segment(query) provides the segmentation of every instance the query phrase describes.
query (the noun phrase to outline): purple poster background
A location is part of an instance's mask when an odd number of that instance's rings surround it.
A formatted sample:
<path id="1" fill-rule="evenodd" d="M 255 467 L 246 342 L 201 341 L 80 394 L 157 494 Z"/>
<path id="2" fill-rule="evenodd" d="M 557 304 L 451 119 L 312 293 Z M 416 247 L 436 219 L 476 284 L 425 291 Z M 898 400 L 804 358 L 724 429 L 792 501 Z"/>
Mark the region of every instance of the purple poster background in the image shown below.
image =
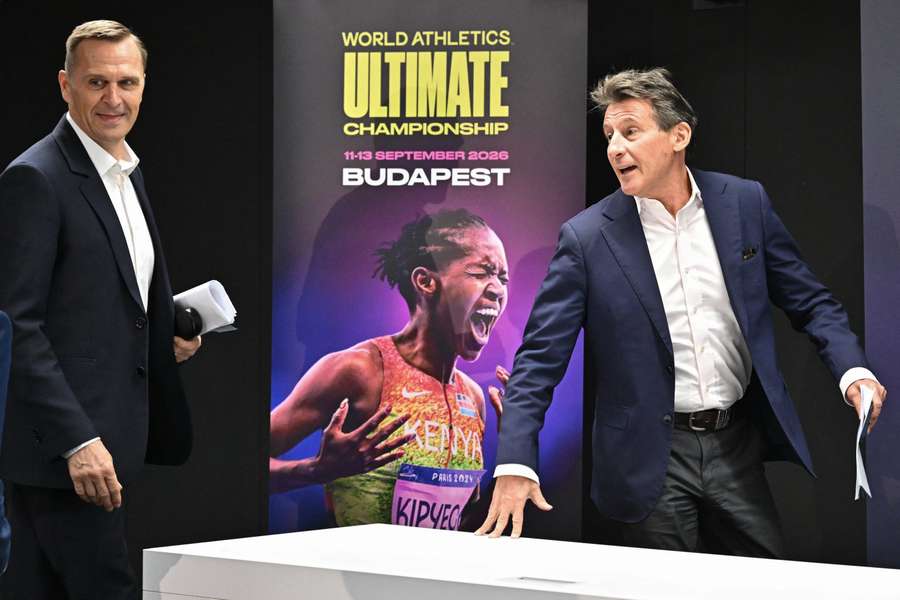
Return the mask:
<path id="1" fill-rule="evenodd" d="M 900 319 L 900 196 L 900 169 L 897 164 L 900 153 L 900 78 L 896 67 L 900 62 L 900 40 L 897 36 L 897 28 L 900 23 L 900 3 L 886 1 L 863 0 L 861 7 L 864 230 L 866 353 L 881 383 L 891 391 L 878 423 L 867 443 L 867 472 L 873 497 L 868 502 L 868 560 L 870 565 L 900 568 L 900 414 Z"/>
<path id="2" fill-rule="evenodd" d="M 401 226 L 423 212 L 463 207 L 483 217 L 503 241 L 510 269 L 509 302 L 477 362 L 458 361 L 457 367 L 472 377 L 487 394 L 487 385 L 495 385 L 494 365 L 510 368 L 533 300 L 555 246 L 559 225 L 584 207 L 584 146 L 586 3 L 582 1 L 419 1 L 308 0 L 275 3 L 275 74 L 273 313 L 271 406 L 275 408 L 319 357 L 369 338 L 399 331 L 408 319 L 408 311 L 398 292 L 372 276 L 375 266 L 373 251 L 399 234 Z M 509 83 L 503 97 L 509 108 L 508 131 L 500 135 L 448 136 L 345 136 L 342 127 L 349 120 L 343 110 L 343 31 L 415 32 L 425 30 L 457 32 L 467 30 L 509 30 L 511 56 L 503 71 Z M 557 507 L 530 534 L 573 540 L 580 536 L 581 488 L 582 353 L 580 340 L 567 374 L 557 391 L 541 439 L 542 484 L 548 500 Z M 453 167 L 510 168 L 503 185 L 473 186 L 343 186 L 342 169 L 348 166 L 416 168 Z M 320 485 L 270 496 L 270 532 L 283 532 L 328 526 L 329 522 Z M 346 151 L 413 150 L 509 151 L 509 159 L 500 163 L 460 161 L 456 163 L 347 162 Z M 488 407 L 484 444 L 485 469 L 492 473 L 496 446 L 496 421 Z M 281 457 L 298 458 L 316 455 L 321 438 L 316 432 Z"/>

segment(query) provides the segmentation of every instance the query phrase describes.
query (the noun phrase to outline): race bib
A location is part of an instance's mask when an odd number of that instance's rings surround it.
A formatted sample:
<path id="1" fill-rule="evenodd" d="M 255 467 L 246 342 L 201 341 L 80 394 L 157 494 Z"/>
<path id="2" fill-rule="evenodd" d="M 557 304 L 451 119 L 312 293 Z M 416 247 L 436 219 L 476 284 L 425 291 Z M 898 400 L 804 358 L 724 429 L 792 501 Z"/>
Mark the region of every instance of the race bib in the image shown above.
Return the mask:
<path id="1" fill-rule="evenodd" d="M 395 486 L 392 504 L 391 519 L 392 524 L 437 529 L 459 530 L 462 512 L 485 471 L 481 470 L 457 470 L 404 464 L 400 467 Z"/>

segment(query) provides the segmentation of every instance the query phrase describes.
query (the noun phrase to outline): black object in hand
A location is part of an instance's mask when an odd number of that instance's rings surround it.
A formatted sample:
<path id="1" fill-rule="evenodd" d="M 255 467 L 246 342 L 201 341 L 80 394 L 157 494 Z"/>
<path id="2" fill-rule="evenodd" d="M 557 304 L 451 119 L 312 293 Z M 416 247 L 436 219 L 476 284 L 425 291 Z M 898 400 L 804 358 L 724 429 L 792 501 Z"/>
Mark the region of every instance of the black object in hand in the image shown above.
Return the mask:
<path id="1" fill-rule="evenodd" d="M 175 316 L 175 335 L 183 339 L 188 340 L 192 339 L 201 333 L 203 326 L 203 321 L 199 312 L 189 307 L 181 308 L 176 307 Z"/>

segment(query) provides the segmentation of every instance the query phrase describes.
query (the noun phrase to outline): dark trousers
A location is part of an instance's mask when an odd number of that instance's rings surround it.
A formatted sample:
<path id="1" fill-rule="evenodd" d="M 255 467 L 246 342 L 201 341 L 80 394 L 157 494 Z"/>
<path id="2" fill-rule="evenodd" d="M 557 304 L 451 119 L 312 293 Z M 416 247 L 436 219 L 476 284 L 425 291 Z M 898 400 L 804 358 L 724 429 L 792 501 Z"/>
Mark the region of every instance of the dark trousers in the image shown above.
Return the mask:
<path id="1" fill-rule="evenodd" d="M 663 492 L 653 512 L 643 521 L 633 524 L 620 524 L 624 545 L 684 551 L 700 551 L 754 557 L 784 558 L 783 541 L 778 516 L 763 468 L 765 442 L 751 419 L 745 416 L 725 429 L 715 432 L 699 432 L 674 429 L 671 452 Z"/>
<path id="2" fill-rule="evenodd" d="M 129 561 L 125 538 L 125 515 L 123 507 L 108 513 L 101 508 L 83 501 L 72 491 L 25 486 L 7 482 L 6 504 L 12 531 L 12 542 L 9 569 L 2 579 L 2 600 L 137 600 L 139 592 Z"/>

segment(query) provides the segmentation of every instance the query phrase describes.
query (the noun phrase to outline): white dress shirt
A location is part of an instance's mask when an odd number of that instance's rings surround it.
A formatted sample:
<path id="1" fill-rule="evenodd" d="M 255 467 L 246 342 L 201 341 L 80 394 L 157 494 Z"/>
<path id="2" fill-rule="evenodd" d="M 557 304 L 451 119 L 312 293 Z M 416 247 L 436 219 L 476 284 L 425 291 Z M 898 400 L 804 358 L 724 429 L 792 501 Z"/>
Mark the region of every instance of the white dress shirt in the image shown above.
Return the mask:
<path id="1" fill-rule="evenodd" d="M 709 409 L 727 409 L 744 395 L 752 374 L 752 363 L 749 350 L 732 309 L 708 220 L 705 212 L 701 193 L 688 169 L 691 191 L 690 199 L 674 216 L 656 199 L 634 197 L 663 304 L 673 348 L 675 375 L 674 411 L 691 412 Z M 518 464 L 505 464 L 496 466 L 495 476 L 516 475 L 539 481 L 532 468 Z M 848 370 L 841 378 L 839 385 L 842 396 L 846 397 L 846 390 L 855 380 L 875 377 L 868 369 L 856 367 Z"/>
<path id="2" fill-rule="evenodd" d="M 139 159 L 127 143 L 124 144 L 129 160 L 119 160 L 110 154 L 86 134 L 75 122 L 67 111 L 66 117 L 85 149 L 104 185 L 123 231 L 137 282 L 143 307 L 146 312 L 148 304 L 148 294 L 154 266 L 155 256 L 152 241 L 146 221 L 135 191 L 129 176 L 138 165 Z M 100 438 L 93 438 L 64 453 L 63 457 L 68 458 L 77 451 Z"/>

